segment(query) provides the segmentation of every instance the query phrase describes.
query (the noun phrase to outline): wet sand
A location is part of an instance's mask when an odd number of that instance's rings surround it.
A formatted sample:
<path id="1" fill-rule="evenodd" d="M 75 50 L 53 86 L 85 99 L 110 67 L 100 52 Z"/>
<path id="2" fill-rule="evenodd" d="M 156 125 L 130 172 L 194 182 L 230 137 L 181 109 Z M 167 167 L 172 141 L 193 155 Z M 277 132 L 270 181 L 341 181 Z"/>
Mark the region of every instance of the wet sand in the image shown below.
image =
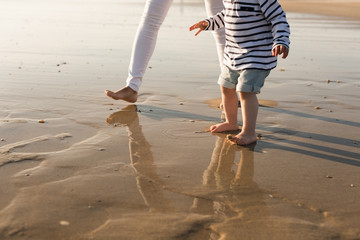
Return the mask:
<path id="1" fill-rule="evenodd" d="M 299 1 L 282 0 L 292 31 L 291 51 L 288 60 L 279 60 L 278 66 L 268 78 L 261 94 L 257 131 L 259 138 L 257 144 L 246 148 L 232 145 L 226 139 L 226 134 L 211 134 L 207 131 L 211 125 L 221 121 L 220 94 L 216 81 L 219 70 L 214 42 L 210 33 L 203 33 L 196 37 L 187 31 L 189 25 L 206 16 L 202 4 L 175 2 L 159 34 L 158 44 L 146 75 L 137 104 L 129 104 L 108 99 L 102 90 L 121 88 L 125 79 L 132 41 L 142 9 L 142 1 L 104 1 L 31 1 L 18 0 L 5 2 L 0 10 L 0 23 L 2 27 L 0 85 L 0 239 L 100 239 L 197 239 L 273 239 L 316 240 L 360 238 L 360 200 L 359 96 L 360 24 L 351 13 L 338 16 L 329 10 L 313 12 L 306 8 L 298 8 Z M 332 1 L 325 4 L 339 9 L 348 5 Z M 303 2 L 301 6 L 309 6 L 310 2 Z"/>

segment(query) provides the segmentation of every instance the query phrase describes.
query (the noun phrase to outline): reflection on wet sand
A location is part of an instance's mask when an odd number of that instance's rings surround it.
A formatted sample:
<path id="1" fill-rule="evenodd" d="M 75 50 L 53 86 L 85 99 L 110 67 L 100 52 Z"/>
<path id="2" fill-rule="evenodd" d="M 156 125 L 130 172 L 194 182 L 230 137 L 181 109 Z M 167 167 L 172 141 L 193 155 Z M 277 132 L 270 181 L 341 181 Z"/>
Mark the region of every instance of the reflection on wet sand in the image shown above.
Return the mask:
<path id="1" fill-rule="evenodd" d="M 225 236 L 229 239 L 241 232 L 243 234 L 252 233 L 259 228 L 266 229 L 267 208 L 263 198 L 263 193 L 253 180 L 254 172 L 254 144 L 251 148 L 239 147 L 230 143 L 225 137 L 225 135 L 218 135 L 209 166 L 203 173 L 203 190 L 201 196 L 194 194 L 193 204 L 189 208 L 190 213 L 180 213 L 175 211 L 176 207 L 174 202 L 170 202 L 164 195 L 164 183 L 157 174 L 153 156 L 149 144 L 145 138 L 139 120 L 137 109 L 136 105 L 131 105 L 118 112 L 112 114 L 107 118 L 107 123 L 117 126 L 125 126 L 128 131 L 131 163 L 136 173 L 137 185 L 139 191 L 150 210 L 169 215 L 178 214 L 184 220 L 191 215 L 199 215 L 206 216 L 211 220 L 204 224 L 202 219 L 200 224 L 191 224 L 191 229 L 186 232 L 193 232 L 189 235 L 178 234 L 178 237 L 187 235 L 187 240 L 192 235 L 192 239 L 214 239 L 218 239 Z M 232 170 L 235 163 L 237 151 L 240 151 L 241 155 L 240 161 L 235 172 Z M 170 186 L 166 186 L 166 190 L 173 191 Z M 177 192 L 177 194 L 189 195 L 188 194 Z M 192 192 L 191 186 L 188 186 Z"/>
<path id="2" fill-rule="evenodd" d="M 211 228 L 221 236 L 227 239 L 236 239 L 240 233 L 244 236 L 251 236 L 258 228 L 262 231 L 267 228 L 268 223 L 266 220 L 268 213 L 267 207 L 263 197 L 264 193 L 253 180 L 254 172 L 254 152 L 255 144 L 250 147 L 239 147 L 233 144 L 225 138 L 225 135 L 218 135 L 210 163 L 208 167 L 203 174 L 203 185 L 207 190 L 211 196 L 210 200 L 203 198 L 195 198 L 190 211 L 202 214 L 210 214 L 215 215 L 218 223 L 212 225 Z M 235 171 L 233 169 L 236 159 L 236 151 L 240 151 L 241 157 L 239 162 Z"/>
<path id="3" fill-rule="evenodd" d="M 278 196 L 274 196 L 269 191 L 261 189 L 254 180 L 255 164 L 255 151 L 256 144 L 246 147 L 237 146 L 228 141 L 225 134 L 215 134 L 216 141 L 209 164 L 203 173 L 201 187 L 196 184 L 185 184 L 181 178 L 168 181 L 159 177 L 156 163 L 148 141 L 146 140 L 139 122 L 138 110 L 135 105 L 131 105 L 118 112 L 111 114 L 107 119 L 107 123 L 116 126 L 125 126 L 128 132 L 131 164 L 135 171 L 138 191 L 147 207 L 145 211 L 137 208 L 125 209 L 130 214 L 117 216 L 106 224 L 95 233 L 101 236 L 111 229 L 121 229 L 121 236 L 125 236 L 131 239 L 138 239 L 151 234 L 151 239 L 193 239 L 200 240 L 217 239 L 236 240 L 241 235 L 243 239 L 305 239 L 298 235 L 298 229 L 306 233 L 307 239 L 322 239 L 333 235 L 327 228 L 322 227 L 322 216 L 308 209 L 300 207 L 291 201 Z M 134 231 L 142 225 L 142 230 L 134 235 Z"/>
<path id="4" fill-rule="evenodd" d="M 121 110 L 110 115 L 106 120 L 108 124 L 117 125 L 125 125 L 128 132 L 130 156 L 131 164 L 137 175 L 136 179 L 139 191 L 149 209 L 153 211 L 158 211 L 165 212 L 170 210 L 169 202 L 165 197 L 163 193 L 163 187 L 164 185 L 156 173 L 156 167 L 154 163 L 154 159 L 148 142 L 145 138 L 140 124 L 136 105 L 129 105 Z"/>

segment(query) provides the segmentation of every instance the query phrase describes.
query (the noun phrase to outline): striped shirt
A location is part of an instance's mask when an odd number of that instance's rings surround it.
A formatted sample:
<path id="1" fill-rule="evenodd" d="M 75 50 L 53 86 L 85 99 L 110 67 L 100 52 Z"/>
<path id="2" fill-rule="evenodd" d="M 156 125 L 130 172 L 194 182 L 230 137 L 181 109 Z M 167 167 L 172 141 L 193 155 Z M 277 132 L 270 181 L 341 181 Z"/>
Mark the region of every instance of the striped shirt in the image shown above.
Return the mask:
<path id="1" fill-rule="evenodd" d="M 214 30 L 225 27 L 226 42 L 224 52 L 224 64 L 232 70 L 255 69 L 262 69 L 269 70 L 275 68 L 277 63 L 277 57 L 272 56 L 272 48 L 280 44 L 289 48 L 290 40 L 289 41 L 290 28 L 287 22 L 286 15 L 279 3 L 275 0 L 224 0 L 224 10 L 205 20 L 208 22 L 208 27 L 204 30 Z"/>

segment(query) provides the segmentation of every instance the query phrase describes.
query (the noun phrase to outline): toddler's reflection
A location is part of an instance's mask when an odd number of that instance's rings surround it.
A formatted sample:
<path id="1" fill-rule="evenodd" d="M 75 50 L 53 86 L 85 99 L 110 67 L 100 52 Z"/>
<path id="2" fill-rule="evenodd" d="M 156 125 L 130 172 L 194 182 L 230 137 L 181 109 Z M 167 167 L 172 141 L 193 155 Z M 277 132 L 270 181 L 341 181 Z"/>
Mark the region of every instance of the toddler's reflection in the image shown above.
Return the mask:
<path id="1" fill-rule="evenodd" d="M 227 226 L 235 227 L 239 232 L 239 227 L 245 231 L 255 228 L 267 223 L 264 221 L 268 214 L 268 210 L 263 198 L 264 194 L 253 180 L 254 174 L 254 149 L 255 145 L 248 147 L 241 147 L 234 145 L 226 139 L 224 135 L 218 135 L 217 139 L 210 163 L 208 167 L 203 174 L 203 185 L 209 195 L 201 198 L 195 198 L 191 211 L 201 214 L 216 215 L 219 221 L 224 221 L 226 218 Z M 237 150 L 241 155 L 240 160 L 235 170 L 233 169 Z M 251 224 L 248 224 L 250 220 Z"/>

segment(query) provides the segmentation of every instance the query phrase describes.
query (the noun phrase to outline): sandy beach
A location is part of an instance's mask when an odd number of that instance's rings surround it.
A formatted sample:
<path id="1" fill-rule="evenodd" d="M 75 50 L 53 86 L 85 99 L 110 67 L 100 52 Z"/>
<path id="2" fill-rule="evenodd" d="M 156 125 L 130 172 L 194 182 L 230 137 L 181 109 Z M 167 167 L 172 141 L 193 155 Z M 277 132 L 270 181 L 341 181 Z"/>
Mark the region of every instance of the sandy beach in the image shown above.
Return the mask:
<path id="1" fill-rule="evenodd" d="M 175 1 L 163 25 L 136 104 L 115 101 L 105 96 L 104 89 L 118 89 L 124 85 L 134 36 L 144 5 L 143 1 L 108 0 L 0 1 L 1 56 L 0 81 L 0 240 L 83 240 L 181 240 L 251 240 L 353 240 L 360 239 L 360 104 L 360 13 L 360 1 L 315 1 L 281 0 L 291 27 L 291 48 L 288 60 L 279 59 L 278 66 L 267 79 L 261 94 L 257 127 L 258 143 L 248 147 L 233 146 L 226 138 L 227 134 L 211 134 L 208 130 L 211 125 L 221 121 L 220 93 L 217 81 L 219 70 L 214 40 L 211 33 L 205 32 L 196 37 L 187 28 L 206 16 L 202 0 Z"/>
<path id="2" fill-rule="evenodd" d="M 301 0 L 303 1 L 295 0 L 280 0 L 282 6 L 286 11 L 290 12 L 318 14 L 331 16 L 335 16 L 342 17 L 360 20 L 360 15 L 359 11 L 360 7 L 360 0 L 352 0 L 347 1 L 339 0 Z"/>

